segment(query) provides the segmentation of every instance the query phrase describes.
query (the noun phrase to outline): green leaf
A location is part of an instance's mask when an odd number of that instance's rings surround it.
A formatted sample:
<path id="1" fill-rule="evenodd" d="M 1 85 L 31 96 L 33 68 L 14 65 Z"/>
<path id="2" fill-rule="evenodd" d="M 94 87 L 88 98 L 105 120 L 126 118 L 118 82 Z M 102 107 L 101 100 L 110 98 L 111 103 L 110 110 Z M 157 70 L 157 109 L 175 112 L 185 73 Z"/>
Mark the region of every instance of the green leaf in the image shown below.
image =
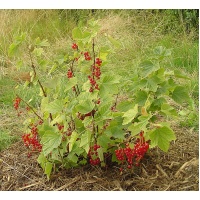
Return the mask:
<path id="1" fill-rule="evenodd" d="M 120 42 L 116 40 L 109 35 L 107 37 L 110 42 L 117 48 L 119 48 L 121 46 Z"/>
<path id="2" fill-rule="evenodd" d="M 149 77 L 147 80 L 147 85 L 146 83 L 147 89 L 148 87 L 150 91 L 156 92 L 156 91 L 158 87 L 158 84 L 162 81 L 156 76 L 151 76 L 153 77 Z"/>
<path id="3" fill-rule="evenodd" d="M 80 140 L 76 140 L 74 144 L 70 153 L 74 153 L 78 156 L 79 156 L 84 153 L 84 149 L 80 147 Z"/>
<path id="4" fill-rule="evenodd" d="M 82 30 L 81 32 L 80 28 L 77 27 L 73 29 L 72 32 L 72 36 L 74 40 L 78 39 L 82 39 Z"/>
<path id="5" fill-rule="evenodd" d="M 133 102 L 129 101 L 123 101 L 118 104 L 117 105 L 116 109 L 117 107 L 117 111 L 118 110 L 121 112 L 125 112 L 132 108 L 133 106 Z"/>
<path id="6" fill-rule="evenodd" d="M 51 123 L 52 125 L 58 123 L 62 123 L 66 121 L 66 115 L 64 114 L 58 114 L 53 120 L 52 122 L 51 120 Z"/>
<path id="7" fill-rule="evenodd" d="M 69 142 L 69 151 L 70 153 L 72 149 L 74 144 L 75 143 L 77 138 L 78 138 L 78 132 L 77 134 L 74 130 L 74 133 L 73 131 L 70 139 Z"/>
<path id="8" fill-rule="evenodd" d="M 35 48 L 33 52 L 34 55 L 38 57 L 40 57 L 44 52 L 43 48 Z"/>
<path id="9" fill-rule="evenodd" d="M 45 172 L 43 172 L 47 175 L 48 181 L 50 179 L 50 175 L 52 170 L 53 164 L 51 162 L 47 162 L 45 166 Z"/>
<path id="10" fill-rule="evenodd" d="M 45 157 L 43 152 L 42 151 L 37 159 L 38 164 L 39 163 L 43 170 L 45 170 L 46 161 L 47 163 L 48 161 L 46 157 Z"/>
<path id="11" fill-rule="evenodd" d="M 91 138 L 92 133 L 90 131 L 86 131 L 83 135 L 82 133 L 81 140 L 80 147 L 84 147 L 82 148 L 85 149 L 86 153 L 88 153 L 90 148 L 90 144 Z"/>
<path id="12" fill-rule="evenodd" d="M 53 114 L 58 113 L 59 113 L 63 110 L 64 104 L 62 100 L 57 99 L 52 102 L 46 105 L 45 110 L 45 111 L 49 111 L 48 112 Z"/>
<path id="13" fill-rule="evenodd" d="M 80 103 L 76 106 L 76 110 L 81 113 L 83 114 L 87 114 L 88 113 L 94 109 L 95 105 L 93 102 L 88 99 L 84 101 L 80 101 Z"/>
<path id="14" fill-rule="evenodd" d="M 55 148 L 57 149 L 53 149 L 51 153 L 51 159 L 55 161 L 59 161 L 62 162 L 61 158 L 63 155 L 63 149 L 61 149 Z"/>
<path id="15" fill-rule="evenodd" d="M 151 147 L 153 147 L 157 146 L 162 150 L 165 152 L 167 152 L 169 148 L 170 143 L 171 141 L 176 139 L 176 137 L 174 133 L 169 127 L 164 126 L 160 128 L 158 128 L 154 130 L 149 133 L 149 137 L 151 141 Z"/>
<path id="16" fill-rule="evenodd" d="M 49 130 L 45 132 L 41 139 L 41 142 L 43 146 L 42 151 L 44 152 L 44 156 L 48 155 L 53 149 L 58 147 L 61 143 L 62 139 L 62 134 L 50 131 L 51 130 Z"/>
<path id="17" fill-rule="evenodd" d="M 90 126 L 93 120 L 93 117 L 92 116 L 89 116 L 85 117 L 85 119 L 81 122 L 85 125 L 83 126 L 86 127 Z"/>
<path id="18" fill-rule="evenodd" d="M 67 157 L 69 161 L 73 162 L 73 163 L 77 164 L 78 158 L 75 154 L 74 152 L 70 152 Z"/>
<path id="19" fill-rule="evenodd" d="M 47 97 L 43 97 L 41 100 L 41 111 L 44 112 L 45 112 L 45 109 L 48 104 L 49 98 Z"/>
<path id="20" fill-rule="evenodd" d="M 8 51 L 8 55 L 11 56 L 16 52 L 19 46 L 18 44 L 12 43 L 9 47 Z"/>
<path id="21" fill-rule="evenodd" d="M 141 74 L 143 78 L 147 77 L 149 75 L 153 72 L 158 70 L 159 68 L 159 67 L 154 65 L 151 61 L 146 61 L 142 62 L 139 66 L 141 69 Z"/>
<path id="22" fill-rule="evenodd" d="M 36 37 L 35 44 L 36 46 L 45 47 L 50 46 L 50 45 L 47 39 L 41 41 L 39 37 L 37 39 Z"/>
<path id="23" fill-rule="evenodd" d="M 171 115 L 178 116 L 177 112 L 176 111 L 173 107 L 166 103 L 164 104 L 162 104 L 161 108 L 161 112 L 165 113 L 167 116 L 173 116 Z"/>
<path id="24" fill-rule="evenodd" d="M 101 147 L 97 149 L 98 154 L 98 158 L 99 157 L 101 162 L 105 161 L 104 160 L 104 157 L 103 152 L 104 154 L 103 149 L 102 147 Z"/>
<path id="25" fill-rule="evenodd" d="M 162 58 L 164 58 L 166 56 L 170 56 L 171 54 L 171 50 L 170 49 L 166 49 L 166 48 L 162 46 L 159 46 L 154 49 L 154 53 Z"/>
<path id="26" fill-rule="evenodd" d="M 112 49 L 108 46 L 102 46 L 104 47 L 100 47 L 99 51 L 99 55 L 100 59 L 102 59 L 104 61 L 108 60 L 107 59 L 108 54 L 112 52 Z M 104 65 L 104 62 L 101 64 Z"/>
<path id="27" fill-rule="evenodd" d="M 117 85 L 113 84 L 101 84 L 99 88 L 100 88 L 100 92 L 99 93 L 101 98 L 102 98 L 108 95 L 117 94 L 118 93 L 118 89 Z"/>
<path id="28" fill-rule="evenodd" d="M 67 83 L 66 82 L 66 87 L 64 92 L 68 91 L 69 90 L 74 86 L 76 85 L 78 81 L 77 82 L 77 77 L 72 77 L 72 79 L 71 77 Z"/>
<path id="29" fill-rule="evenodd" d="M 111 121 L 105 132 L 105 134 L 109 135 L 107 134 L 109 134 L 110 137 L 113 137 L 119 139 L 124 139 L 124 135 L 125 131 L 123 129 L 124 127 L 122 126 L 123 118 L 121 117 L 115 117 L 114 120 Z"/>
<path id="30" fill-rule="evenodd" d="M 117 75 L 106 75 L 102 76 L 102 83 L 105 84 L 110 84 L 119 83 L 120 81 L 120 79 L 121 77 Z"/>
<path id="31" fill-rule="evenodd" d="M 142 129 L 143 131 L 145 130 L 148 123 L 149 123 L 149 119 L 151 118 L 151 115 L 147 115 L 149 116 L 142 116 L 138 118 L 139 120 L 139 122 L 135 122 L 135 123 L 130 125 L 128 128 L 128 130 L 132 131 L 131 132 L 131 135 L 134 136 L 138 134 L 139 134 L 139 133 Z"/>
<path id="32" fill-rule="evenodd" d="M 15 36 L 14 41 L 9 47 L 8 52 L 9 56 L 12 56 L 15 52 L 16 54 L 16 52 L 21 44 L 22 44 L 23 41 L 25 41 L 26 35 L 27 34 L 22 32 L 20 35 Z"/>
<path id="33" fill-rule="evenodd" d="M 190 80 L 190 79 L 187 75 L 183 74 L 180 70 L 174 70 L 174 76 L 177 78 L 181 78 Z"/>
<path id="34" fill-rule="evenodd" d="M 154 111 L 162 109 L 161 108 L 162 104 L 167 103 L 166 99 L 162 97 L 155 99 L 152 103 L 149 109 L 150 111 Z"/>
<path id="35" fill-rule="evenodd" d="M 145 103 L 148 97 L 148 96 L 147 92 L 143 91 L 138 91 L 136 94 L 135 104 L 136 102 L 139 106 L 143 106 Z"/>
<path id="36" fill-rule="evenodd" d="M 166 49 L 162 46 L 159 46 L 154 49 L 154 53 L 157 55 L 162 55 L 165 50 Z"/>
<path id="37" fill-rule="evenodd" d="M 49 71 L 48 74 L 49 75 L 55 71 L 59 65 L 55 64 L 54 64 Z"/>
<path id="38" fill-rule="evenodd" d="M 107 59 L 108 54 L 109 53 L 105 52 L 100 51 L 99 54 L 100 59 L 104 61 L 108 60 Z"/>
<path id="39" fill-rule="evenodd" d="M 97 139 L 97 143 L 102 147 L 106 149 L 107 149 L 109 144 L 112 144 L 112 142 L 108 136 L 106 135 L 100 135 Z"/>
<path id="40" fill-rule="evenodd" d="M 124 113 L 124 115 L 122 117 L 124 118 L 122 126 L 123 125 L 125 125 L 129 123 L 134 119 L 138 112 L 138 104 L 136 104 L 133 109 L 131 109 Z"/>
<path id="41" fill-rule="evenodd" d="M 47 176 L 48 180 L 50 179 L 50 175 L 52 170 L 53 164 L 46 159 L 48 158 L 45 157 L 43 152 L 41 152 L 37 160 L 37 161 L 40 165 L 44 171 L 44 172 Z"/>
<path id="42" fill-rule="evenodd" d="M 117 94 L 118 92 L 118 88 L 117 86 L 120 81 L 121 77 L 116 75 L 104 75 L 101 80 L 102 84 L 100 86 L 100 96 L 103 97 L 109 94 L 111 95 L 113 94 Z"/>
<path id="43" fill-rule="evenodd" d="M 159 83 L 160 86 L 157 90 L 155 94 L 156 96 L 160 96 L 164 94 L 168 95 L 170 86 L 169 85 L 167 81 L 162 82 L 160 85 Z"/>
<path id="44" fill-rule="evenodd" d="M 176 86 L 172 94 L 172 99 L 178 103 L 181 104 L 184 102 L 187 102 L 189 98 L 188 92 L 187 91 L 185 87 L 183 86 Z"/>
<path id="45" fill-rule="evenodd" d="M 111 104 L 112 103 L 107 103 L 109 104 L 106 104 L 102 106 L 100 104 L 98 111 L 98 112 L 101 116 L 102 119 L 110 118 L 108 117 L 111 116 L 111 110 L 110 112 Z"/>

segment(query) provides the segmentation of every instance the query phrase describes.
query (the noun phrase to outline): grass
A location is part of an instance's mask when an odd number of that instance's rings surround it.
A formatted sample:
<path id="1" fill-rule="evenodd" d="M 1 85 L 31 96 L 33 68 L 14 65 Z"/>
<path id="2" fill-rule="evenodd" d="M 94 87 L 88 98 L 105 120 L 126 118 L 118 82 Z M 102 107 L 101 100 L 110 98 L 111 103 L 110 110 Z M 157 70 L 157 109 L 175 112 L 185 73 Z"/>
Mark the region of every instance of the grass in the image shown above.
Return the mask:
<path id="1" fill-rule="evenodd" d="M 16 92 L 22 96 L 26 100 L 32 99 L 31 105 L 35 106 L 39 106 L 39 99 L 36 98 L 36 94 L 39 92 L 37 88 L 28 87 L 26 90 L 22 90 L 24 84 L 20 84 L 16 89 L 17 82 L 13 79 L 25 71 L 29 71 L 28 67 L 22 69 L 17 73 L 14 68 L 16 63 L 11 61 L 11 59 L 8 55 L 8 47 L 12 42 L 13 36 L 21 32 L 28 32 L 30 38 L 34 39 L 38 37 L 42 39 L 48 39 L 52 46 L 47 49 L 47 55 L 49 60 L 58 53 L 66 53 L 72 42 L 71 37 L 71 30 L 81 21 L 86 22 L 88 18 L 98 19 L 101 27 L 98 39 L 99 44 L 105 44 L 106 41 L 109 46 L 108 41 L 103 40 L 101 36 L 106 33 L 120 41 L 122 48 L 116 51 L 116 54 L 111 57 L 111 68 L 118 71 L 122 74 L 126 74 L 128 71 L 133 72 L 135 66 L 143 60 L 148 59 L 152 54 L 153 49 L 157 46 L 163 46 L 172 50 L 172 54 L 167 63 L 166 67 L 174 69 L 175 68 L 181 69 L 190 77 L 192 77 L 190 89 L 198 108 L 199 85 L 198 80 L 198 53 L 199 44 L 198 37 L 198 31 L 193 27 L 188 34 L 184 28 L 184 24 L 180 23 L 179 19 L 168 10 L 162 12 L 158 10 L 68 10 L 0 10 L 0 42 L 0 102 L 1 110 L 5 110 L 6 116 L 10 113 L 14 114 L 12 106 L 14 97 Z M 11 125 L 8 129 L 1 129 L 2 138 L 9 144 L 14 140 L 9 139 L 11 131 L 21 131 L 20 127 L 16 127 L 18 119 L 12 119 L 16 121 L 15 125 Z M 191 115 L 191 117 L 186 119 L 182 125 L 188 127 L 195 126 L 198 130 L 198 114 Z M 24 62 L 31 63 L 25 55 Z"/>
<path id="2" fill-rule="evenodd" d="M 12 143 L 17 141 L 18 139 L 18 137 L 16 136 L 12 136 L 10 132 L 8 132 L 0 130 L 0 151 L 1 151 L 9 147 Z"/>

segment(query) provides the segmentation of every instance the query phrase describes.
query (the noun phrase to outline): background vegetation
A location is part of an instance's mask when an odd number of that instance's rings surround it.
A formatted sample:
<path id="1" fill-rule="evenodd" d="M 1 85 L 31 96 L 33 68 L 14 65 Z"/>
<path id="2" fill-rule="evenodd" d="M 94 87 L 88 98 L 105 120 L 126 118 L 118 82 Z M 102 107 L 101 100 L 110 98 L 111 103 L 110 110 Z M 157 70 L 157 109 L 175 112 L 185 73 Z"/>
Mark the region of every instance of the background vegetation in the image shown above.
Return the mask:
<path id="1" fill-rule="evenodd" d="M 79 23 L 86 23 L 89 18 L 99 19 L 101 27 L 100 34 L 109 34 L 121 43 L 122 48 L 113 55 L 111 63 L 108 63 L 109 68 L 119 71 L 126 76 L 127 72 L 134 71 L 134 67 L 142 60 L 152 57 L 153 49 L 157 46 L 162 46 L 172 50 L 172 54 L 164 64 L 168 68 L 179 68 L 191 79 L 191 83 L 187 86 L 196 102 L 196 110 L 191 113 L 183 113 L 179 121 L 180 125 L 193 130 L 198 130 L 198 109 L 199 85 L 198 81 L 199 61 L 199 10 L 0 10 L 0 104 L 0 150 L 6 147 L 22 135 L 22 125 L 13 108 L 13 100 L 15 96 L 14 88 L 19 84 L 17 91 L 27 99 L 32 97 L 34 106 L 38 106 L 38 101 L 34 97 L 38 89 L 21 91 L 22 85 L 29 77 L 29 66 L 25 66 L 17 72 L 17 63 L 8 56 L 8 49 L 13 40 L 14 36 L 22 32 L 27 32 L 32 40 L 36 38 L 46 39 L 50 42 L 51 46 L 46 49 L 48 59 L 50 59 L 59 53 L 64 55 L 71 46 L 71 30 Z M 99 36 L 99 43 L 105 42 Z M 25 54 L 24 60 L 28 59 Z"/>

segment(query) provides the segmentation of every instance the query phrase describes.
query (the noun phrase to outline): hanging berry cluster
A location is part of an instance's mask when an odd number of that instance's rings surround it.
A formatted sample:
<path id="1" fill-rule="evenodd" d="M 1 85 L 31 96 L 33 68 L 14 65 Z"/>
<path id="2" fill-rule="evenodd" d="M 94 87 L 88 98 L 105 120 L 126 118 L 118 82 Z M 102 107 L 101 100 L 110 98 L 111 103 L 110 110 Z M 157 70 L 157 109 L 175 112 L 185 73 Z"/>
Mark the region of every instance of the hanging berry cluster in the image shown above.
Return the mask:
<path id="1" fill-rule="evenodd" d="M 135 161 L 136 159 L 136 165 L 139 165 L 140 160 L 142 159 L 149 148 L 149 143 L 145 142 L 145 139 L 143 135 L 144 133 L 142 130 L 140 133 L 140 137 L 139 141 L 135 144 L 133 151 L 135 156 L 136 156 Z"/>
<path id="2" fill-rule="evenodd" d="M 14 101 L 14 107 L 17 111 L 18 110 L 20 102 L 21 102 L 21 98 L 17 97 L 16 97 Z"/>
<path id="3" fill-rule="evenodd" d="M 38 134 L 38 129 L 36 125 L 33 125 L 31 129 L 31 133 L 26 134 L 22 135 L 22 138 L 25 146 L 30 148 L 33 151 L 37 151 L 41 152 L 42 148 L 42 146 L 39 141 Z"/>
<path id="4" fill-rule="evenodd" d="M 95 90 L 93 89 L 99 90 L 99 85 L 97 84 L 97 80 L 100 79 L 101 71 L 100 72 L 100 67 L 102 63 L 102 61 L 98 58 L 96 58 L 95 64 L 99 65 L 98 66 L 94 65 L 92 67 L 92 76 L 88 76 L 88 78 L 90 82 L 91 86 L 89 90 L 89 92 L 93 92 Z"/>
<path id="5" fill-rule="evenodd" d="M 64 129 L 64 125 L 62 125 L 58 123 L 57 122 L 57 126 L 60 131 Z"/>
<path id="6" fill-rule="evenodd" d="M 71 136 L 72 132 L 72 130 L 70 126 L 68 127 L 67 131 L 64 131 L 64 125 L 62 125 L 58 123 L 56 124 L 59 131 L 61 131 L 61 132 L 63 135 L 62 140 L 65 141 L 66 140 L 66 136 Z"/>
<path id="7" fill-rule="evenodd" d="M 85 52 L 84 54 L 85 60 L 89 61 L 90 59 L 91 61 L 91 58 L 89 54 L 89 52 Z"/>
<path id="8" fill-rule="evenodd" d="M 96 58 L 96 62 L 95 63 L 99 66 L 101 66 L 102 62 L 100 59 L 101 58 Z"/>
<path id="9" fill-rule="evenodd" d="M 97 149 L 101 148 L 100 147 L 99 145 L 95 144 L 94 145 L 90 147 L 90 149 L 88 153 L 89 160 L 91 165 L 99 165 L 100 163 L 100 158 L 99 160 Z"/>
<path id="10" fill-rule="evenodd" d="M 77 50 L 78 48 L 77 44 L 75 43 L 72 44 L 72 49 Z"/>
<path id="11" fill-rule="evenodd" d="M 70 68 L 67 73 L 67 76 L 69 79 L 73 77 L 73 73 Z"/>
<path id="12" fill-rule="evenodd" d="M 18 114 L 19 117 L 20 115 L 21 112 L 18 111 L 20 102 L 21 102 L 21 98 L 17 97 L 14 99 L 14 104 L 13 105 Z"/>
<path id="13" fill-rule="evenodd" d="M 146 143 L 143 135 L 144 133 L 142 130 L 140 133 L 140 137 L 136 144 L 135 144 L 133 149 L 131 149 L 128 143 L 127 143 L 125 148 L 120 148 L 116 150 L 115 151 L 116 156 L 119 161 L 123 164 L 126 160 L 127 161 L 129 170 L 133 165 L 134 164 L 137 166 L 138 166 L 141 159 L 142 159 L 149 148 L 149 144 L 147 142 Z M 135 164 L 133 162 L 135 158 Z"/>

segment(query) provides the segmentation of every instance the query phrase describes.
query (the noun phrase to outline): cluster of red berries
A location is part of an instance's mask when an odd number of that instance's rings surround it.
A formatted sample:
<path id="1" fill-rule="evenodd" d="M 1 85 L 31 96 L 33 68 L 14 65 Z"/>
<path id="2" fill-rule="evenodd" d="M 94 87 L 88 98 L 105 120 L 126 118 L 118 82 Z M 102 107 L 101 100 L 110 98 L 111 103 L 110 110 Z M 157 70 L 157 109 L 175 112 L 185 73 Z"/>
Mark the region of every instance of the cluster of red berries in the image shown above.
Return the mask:
<path id="1" fill-rule="evenodd" d="M 60 130 L 64 129 L 64 125 L 62 125 L 58 123 L 57 122 L 57 126 L 59 130 Z"/>
<path id="2" fill-rule="evenodd" d="M 67 73 L 67 76 L 69 79 L 73 77 L 73 72 L 69 69 Z"/>
<path id="3" fill-rule="evenodd" d="M 90 148 L 90 149 L 88 153 L 88 156 L 90 160 L 89 160 L 91 165 L 99 165 L 100 163 L 100 158 L 99 160 L 97 149 L 101 148 L 100 147 L 99 145 L 95 144 L 91 147 Z"/>
<path id="4" fill-rule="evenodd" d="M 139 140 L 135 145 L 133 149 L 130 148 L 129 144 L 126 144 L 126 147 L 115 150 L 115 152 L 117 159 L 123 163 L 126 161 L 128 162 L 128 167 L 129 169 L 132 168 L 133 162 L 134 157 L 135 159 L 135 165 L 138 166 L 141 159 L 142 159 L 149 148 L 149 144 L 145 141 L 143 134 L 145 133 L 142 131 L 141 130 Z"/>
<path id="5" fill-rule="evenodd" d="M 63 134 L 64 135 L 69 136 L 71 136 L 72 132 L 72 130 L 70 126 L 67 130 L 67 131 L 64 132 L 63 129 L 64 129 L 64 125 L 62 125 L 58 123 L 56 124 L 58 128 Z M 65 138 L 64 136 L 62 137 Z"/>
<path id="6" fill-rule="evenodd" d="M 115 152 L 117 159 L 123 163 L 125 159 L 124 150 L 123 148 L 118 148 L 120 149 L 115 150 Z"/>
<path id="7" fill-rule="evenodd" d="M 101 71 L 100 72 L 100 67 L 94 65 L 93 68 L 93 70 L 92 75 L 96 77 L 98 79 L 100 79 Z"/>
<path id="8" fill-rule="evenodd" d="M 100 59 L 101 58 L 96 58 L 96 62 L 95 63 L 99 66 L 101 66 L 102 62 Z"/>
<path id="9" fill-rule="evenodd" d="M 85 52 L 84 54 L 85 60 L 89 60 L 87 61 L 91 60 L 91 58 L 89 54 L 89 52 Z"/>
<path id="10" fill-rule="evenodd" d="M 99 90 L 99 86 L 95 80 L 96 79 L 94 79 L 90 76 L 88 76 L 88 78 L 90 81 L 91 86 L 89 90 L 89 92 L 93 92 L 95 90 L 93 89 Z"/>
<path id="11" fill-rule="evenodd" d="M 109 109 L 114 112 L 116 111 L 116 105 L 114 105 Z"/>
<path id="12" fill-rule="evenodd" d="M 73 43 L 72 45 L 72 49 L 76 50 L 77 48 L 78 50 L 78 47 L 76 43 Z"/>
<path id="13" fill-rule="evenodd" d="M 25 146 L 31 148 L 32 151 L 36 151 L 36 150 L 40 152 L 41 152 L 42 148 L 42 146 L 39 141 L 38 138 L 38 129 L 34 124 L 31 129 L 31 133 L 26 134 L 22 135 L 22 138 Z M 28 157 L 30 157 L 29 155 Z"/>
<path id="14" fill-rule="evenodd" d="M 14 101 L 14 107 L 17 111 L 18 110 L 20 102 L 21 102 L 21 98 L 17 97 L 16 97 Z"/>
<path id="15" fill-rule="evenodd" d="M 99 98 L 96 103 L 96 104 L 100 104 L 101 103 L 100 98 Z"/>
<path id="16" fill-rule="evenodd" d="M 71 136 L 72 132 L 72 128 L 71 130 L 70 126 L 67 130 L 66 134 L 67 136 Z"/>
<path id="17" fill-rule="evenodd" d="M 102 61 L 98 58 L 96 58 L 96 62 L 95 62 L 98 66 L 93 65 L 92 68 L 92 76 L 88 76 L 88 78 L 90 81 L 91 86 L 89 90 L 89 92 L 93 92 L 95 90 L 93 89 L 99 90 L 99 86 L 96 81 L 96 80 L 100 79 L 100 77 L 101 73 L 100 68 Z"/>
<path id="18" fill-rule="evenodd" d="M 129 170 L 132 166 L 133 162 L 133 158 L 135 154 L 134 155 L 134 151 L 132 151 L 132 150 L 129 146 L 129 144 L 126 144 L 126 148 L 124 149 L 124 153 L 126 156 L 128 164 L 128 166 Z"/>
<path id="19" fill-rule="evenodd" d="M 143 137 L 144 132 L 142 130 L 140 133 L 140 138 L 139 140 L 135 145 L 133 150 L 136 157 L 136 165 L 139 165 L 140 160 L 142 159 L 149 148 L 149 143 L 145 142 L 144 135 Z"/>
<path id="20" fill-rule="evenodd" d="M 116 155 L 117 159 L 123 163 L 125 162 L 126 159 L 128 163 L 128 168 L 130 169 L 132 167 L 134 154 L 133 150 L 129 147 L 129 144 L 126 144 L 126 148 L 122 149 L 124 148 L 122 148 L 115 150 Z"/>
<path id="21" fill-rule="evenodd" d="M 84 117 L 93 116 L 95 114 L 96 110 L 92 110 L 91 112 L 84 114 L 80 114 L 82 113 L 78 112 L 78 117 L 80 120 L 84 120 L 86 118 Z"/>
<path id="22" fill-rule="evenodd" d="M 27 111 L 30 111 L 30 107 L 28 105 L 26 108 Z"/>

